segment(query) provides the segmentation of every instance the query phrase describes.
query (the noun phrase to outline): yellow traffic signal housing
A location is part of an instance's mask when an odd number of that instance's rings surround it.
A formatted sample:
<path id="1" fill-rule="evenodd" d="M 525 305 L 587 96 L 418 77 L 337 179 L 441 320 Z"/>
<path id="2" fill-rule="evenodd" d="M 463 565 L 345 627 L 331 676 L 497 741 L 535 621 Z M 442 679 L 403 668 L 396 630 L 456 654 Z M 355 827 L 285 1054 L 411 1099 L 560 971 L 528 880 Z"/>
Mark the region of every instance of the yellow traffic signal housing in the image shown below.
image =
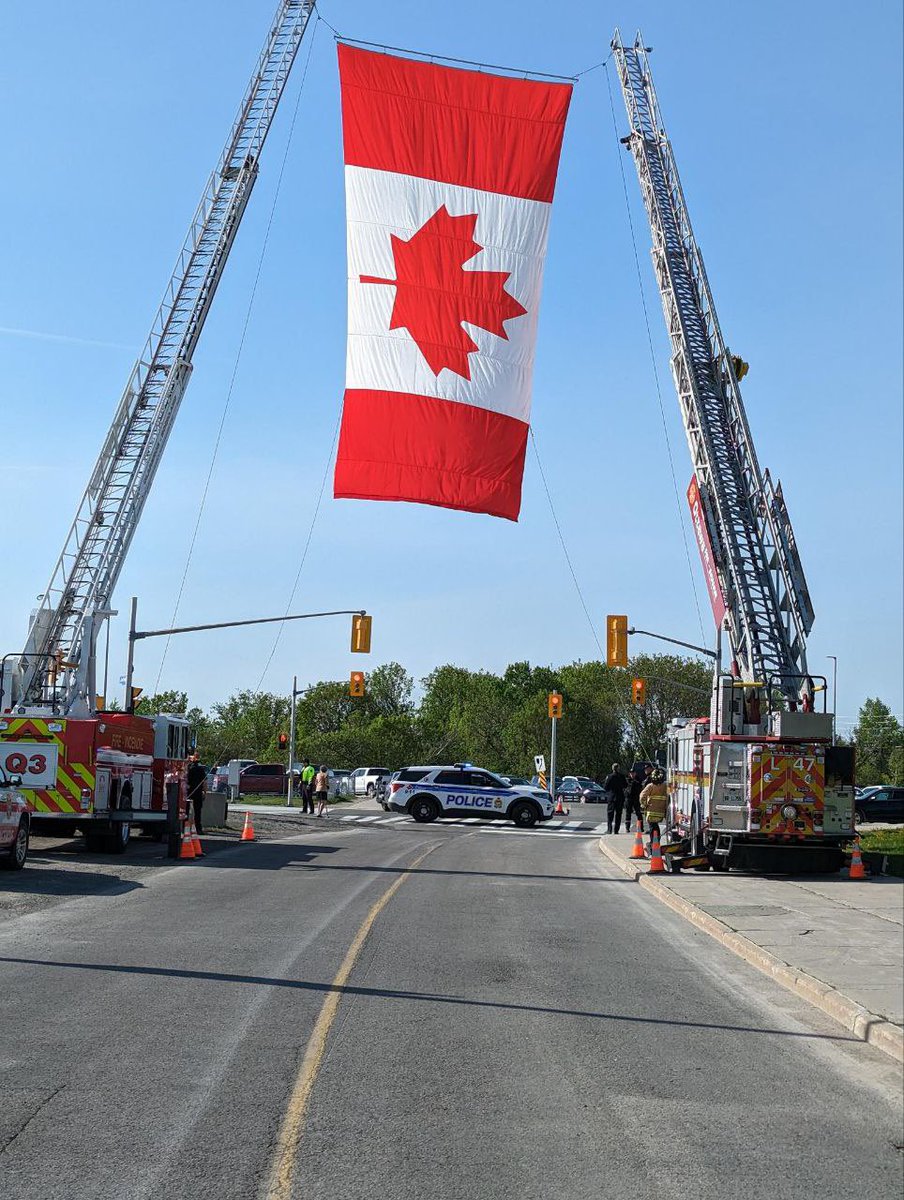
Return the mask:
<path id="1" fill-rule="evenodd" d="M 628 619 L 626 615 L 607 615 L 606 622 L 607 665 L 611 667 L 626 667 L 628 662 Z"/>
<path id="2" fill-rule="evenodd" d="M 560 719 L 563 715 L 563 698 L 561 693 L 553 692 L 548 695 L 548 714 L 550 719 Z"/>
<path id="3" fill-rule="evenodd" d="M 636 678 L 632 680 L 632 703 L 636 705 L 641 705 L 645 704 L 645 680 L 642 678 Z"/>
<path id="4" fill-rule="evenodd" d="M 371 649 L 372 616 L 365 614 L 356 614 L 352 616 L 351 635 L 351 652 L 370 653 Z"/>
<path id="5" fill-rule="evenodd" d="M 362 698 L 365 694 L 365 676 L 363 671 L 352 671 L 350 675 L 349 693 L 352 698 Z"/>

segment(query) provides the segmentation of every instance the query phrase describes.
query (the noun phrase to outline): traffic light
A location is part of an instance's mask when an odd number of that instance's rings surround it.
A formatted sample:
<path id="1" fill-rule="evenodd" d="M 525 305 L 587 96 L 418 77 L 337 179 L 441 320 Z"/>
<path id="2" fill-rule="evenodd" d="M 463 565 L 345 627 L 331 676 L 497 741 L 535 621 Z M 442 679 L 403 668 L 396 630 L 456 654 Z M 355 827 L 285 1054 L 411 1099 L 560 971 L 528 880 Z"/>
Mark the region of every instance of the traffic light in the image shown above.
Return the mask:
<path id="1" fill-rule="evenodd" d="M 349 693 L 352 698 L 362 698 L 365 694 L 365 676 L 363 671 L 352 671 L 350 675 Z"/>
<path id="2" fill-rule="evenodd" d="M 548 695 L 548 714 L 550 719 L 560 719 L 563 715 L 563 698 L 561 694 L 557 692 L 553 692 Z"/>
<path id="3" fill-rule="evenodd" d="M 370 653 L 371 647 L 371 639 L 372 617 L 366 614 L 354 614 L 352 618 L 351 633 L 351 652 Z"/>
<path id="4" fill-rule="evenodd" d="M 278 736 L 278 746 L 280 750 L 286 750 L 288 743 L 288 735 L 282 731 Z"/>
<path id="5" fill-rule="evenodd" d="M 628 618 L 624 615 L 607 615 L 606 624 L 607 665 L 611 667 L 626 667 L 628 662 Z"/>
<path id="6" fill-rule="evenodd" d="M 632 703 L 636 705 L 641 705 L 645 704 L 645 680 L 642 678 L 634 678 L 632 681 Z"/>

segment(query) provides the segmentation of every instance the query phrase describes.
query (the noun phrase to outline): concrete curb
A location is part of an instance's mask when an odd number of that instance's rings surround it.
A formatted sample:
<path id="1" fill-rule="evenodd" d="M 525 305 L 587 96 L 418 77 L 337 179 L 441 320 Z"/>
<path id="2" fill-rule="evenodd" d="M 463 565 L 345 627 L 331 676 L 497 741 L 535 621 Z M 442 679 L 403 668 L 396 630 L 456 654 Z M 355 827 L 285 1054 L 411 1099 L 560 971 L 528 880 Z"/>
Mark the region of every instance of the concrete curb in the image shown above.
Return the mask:
<path id="1" fill-rule="evenodd" d="M 881 1050 L 899 1062 L 904 1063 L 904 1029 L 880 1015 L 873 1013 L 834 988 L 800 969 L 784 962 L 695 905 L 664 887 L 658 878 L 652 877 L 609 849 L 601 837 L 598 843 L 600 852 L 625 874 L 666 905 L 744 960 L 837 1021 L 856 1037 Z"/>

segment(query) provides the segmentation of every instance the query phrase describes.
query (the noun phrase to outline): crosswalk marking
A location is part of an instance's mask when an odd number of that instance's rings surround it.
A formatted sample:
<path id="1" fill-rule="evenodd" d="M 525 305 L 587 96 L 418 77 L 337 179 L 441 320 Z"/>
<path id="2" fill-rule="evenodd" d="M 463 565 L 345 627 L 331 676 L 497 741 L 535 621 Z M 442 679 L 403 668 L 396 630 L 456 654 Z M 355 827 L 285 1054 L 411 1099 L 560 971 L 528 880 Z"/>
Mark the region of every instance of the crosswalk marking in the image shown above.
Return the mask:
<path id="1" fill-rule="evenodd" d="M 519 829 L 507 823 L 494 822 L 482 817 L 471 816 L 455 818 L 441 818 L 435 823 L 436 827 L 481 827 L 477 831 L 482 834 L 501 835 L 540 836 L 558 838 L 598 836 L 605 831 L 606 825 L 591 826 L 578 820 L 550 820 L 532 829 Z M 416 824 L 408 814 L 397 815 L 349 813 L 341 816 L 340 821 L 365 825 L 404 825 L 412 827 Z"/>

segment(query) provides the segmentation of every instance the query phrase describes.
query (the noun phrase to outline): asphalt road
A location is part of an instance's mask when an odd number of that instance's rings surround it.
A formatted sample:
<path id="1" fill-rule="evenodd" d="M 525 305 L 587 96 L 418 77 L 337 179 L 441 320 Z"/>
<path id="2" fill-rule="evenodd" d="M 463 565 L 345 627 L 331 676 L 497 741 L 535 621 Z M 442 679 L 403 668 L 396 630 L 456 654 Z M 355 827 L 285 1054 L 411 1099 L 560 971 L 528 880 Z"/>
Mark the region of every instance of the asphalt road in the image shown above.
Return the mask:
<path id="1" fill-rule="evenodd" d="M 394 1200 L 673 1198 L 900 1197 L 902 1181 L 900 1069 L 683 922 L 605 863 L 592 840 L 401 825 L 325 829 L 283 841 L 230 846 L 204 860 L 146 871 L 127 889 L 114 887 L 4 920 L 0 930 L 0 1193 L 16 1200 L 197 1200 L 390 1197 Z"/>

